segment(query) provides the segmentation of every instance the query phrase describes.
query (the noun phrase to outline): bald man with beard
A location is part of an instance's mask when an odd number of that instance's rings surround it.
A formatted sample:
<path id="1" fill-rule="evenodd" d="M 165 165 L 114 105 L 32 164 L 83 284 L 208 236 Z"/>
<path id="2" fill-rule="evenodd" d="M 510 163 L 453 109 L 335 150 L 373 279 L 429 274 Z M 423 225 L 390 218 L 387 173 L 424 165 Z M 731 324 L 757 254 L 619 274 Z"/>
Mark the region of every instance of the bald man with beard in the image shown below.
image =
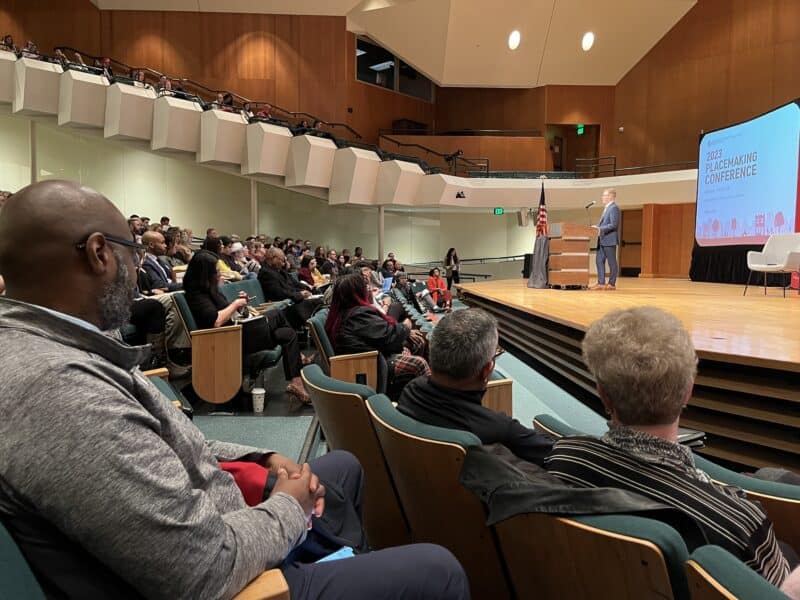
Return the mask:
<path id="1" fill-rule="evenodd" d="M 91 598 L 231 598 L 263 571 L 280 565 L 293 598 L 469 598 L 466 577 L 455 559 L 444 549 L 428 545 L 406 546 L 321 564 L 301 564 L 299 556 L 315 556 L 333 536 L 323 538 L 317 526 L 325 521 L 325 482 L 333 482 L 358 513 L 364 473 L 352 455 L 335 451 L 302 466 L 269 450 L 209 440 L 148 381 L 138 368 L 148 350 L 123 344 L 111 332 L 127 322 L 134 296 L 135 255 L 141 250 L 125 220 L 109 200 L 93 190 L 68 181 L 49 181 L 28 186 L 12 197 L 0 214 L 0 267 L 8 291 L 0 303 L 0 514 L 48 597 Z M 277 476 L 264 501 L 249 507 L 232 477 L 219 467 L 223 461 L 257 462 Z M 26 243 L 30 251 L 17 252 Z"/>

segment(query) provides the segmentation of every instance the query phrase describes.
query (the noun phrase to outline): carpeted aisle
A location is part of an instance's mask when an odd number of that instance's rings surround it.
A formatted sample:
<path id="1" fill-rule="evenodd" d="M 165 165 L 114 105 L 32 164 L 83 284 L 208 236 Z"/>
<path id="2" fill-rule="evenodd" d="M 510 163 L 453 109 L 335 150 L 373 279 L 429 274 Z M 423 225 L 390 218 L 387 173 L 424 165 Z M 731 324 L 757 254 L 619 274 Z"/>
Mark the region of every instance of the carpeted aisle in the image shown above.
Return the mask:
<path id="1" fill-rule="evenodd" d="M 294 460 L 300 459 L 313 421 L 313 416 L 278 417 L 255 416 L 251 414 L 239 416 L 211 416 L 195 415 L 194 422 L 207 439 L 217 440 L 265 448 L 278 452 Z"/>

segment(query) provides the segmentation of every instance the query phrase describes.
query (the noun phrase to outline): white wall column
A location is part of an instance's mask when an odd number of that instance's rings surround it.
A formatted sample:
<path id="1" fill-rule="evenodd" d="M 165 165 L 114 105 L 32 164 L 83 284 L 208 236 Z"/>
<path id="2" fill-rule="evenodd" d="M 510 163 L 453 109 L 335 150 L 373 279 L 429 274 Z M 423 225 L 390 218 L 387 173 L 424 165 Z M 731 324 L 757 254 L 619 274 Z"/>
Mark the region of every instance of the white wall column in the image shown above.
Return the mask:
<path id="1" fill-rule="evenodd" d="M 37 151 L 36 150 L 36 123 L 32 118 L 29 122 L 29 149 L 30 179 L 30 183 L 36 183 L 38 179 Z"/>
<path id="2" fill-rule="evenodd" d="M 385 207 L 382 205 L 378 207 L 378 263 L 379 269 L 384 259 L 384 236 L 385 214 Z"/>
<path id="3" fill-rule="evenodd" d="M 259 235 L 258 226 L 258 192 L 257 183 L 254 179 L 250 179 L 250 212 L 251 222 L 250 235 Z"/>

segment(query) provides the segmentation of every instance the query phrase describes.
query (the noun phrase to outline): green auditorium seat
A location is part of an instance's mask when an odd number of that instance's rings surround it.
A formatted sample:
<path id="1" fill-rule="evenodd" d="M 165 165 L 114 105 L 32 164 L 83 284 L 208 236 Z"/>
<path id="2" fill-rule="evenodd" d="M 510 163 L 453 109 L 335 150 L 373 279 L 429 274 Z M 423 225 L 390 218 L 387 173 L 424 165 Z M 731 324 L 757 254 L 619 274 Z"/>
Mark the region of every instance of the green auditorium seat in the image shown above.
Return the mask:
<path id="1" fill-rule="evenodd" d="M 480 444 L 479 439 L 471 433 L 426 425 L 402 414 L 394 407 L 388 397 L 379 394 L 367 399 L 368 409 L 410 528 L 413 541 L 436 543 L 448 548 L 464 567 L 469 578 L 473 599 L 501 599 L 512 597 L 493 533 L 486 523 L 486 511 L 479 499 L 458 482 L 467 447 Z"/>
<path id="2" fill-rule="evenodd" d="M 584 599 L 635 600 L 654 598 L 688 600 L 689 596 L 684 566 L 689 554 L 685 544 L 677 530 L 659 521 L 632 515 L 599 515 L 564 518 L 541 513 L 524 513 L 495 524 L 495 530 L 516 596 L 541 600 L 568 598 L 572 600 Z"/>
<path id="3" fill-rule="evenodd" d="M 753 570 L 723 548 L 713 545 L 707 545 L 694 550 L 686 564 L 686 571 L 691 597 L 695 600 L 772 600 L 787 599 L 788 597 Z"/>
<path id="4" fill-rule="evenodd" d="M 364 468 L 365 476 L 364 503 L 364 525 L 371 548 L 381 548 L 407 544 L 411 541 L 406 521 L 379 442 L 366 406 L 366 400 L 375 394 L 374 390 L 367 386 L 339 381 L 325 375 L 319 365 L 314 364 L 303 368 L 302 376 L 330 450 L 345 450 L 355 455 Z"/>
<path id="5" fill-rule="evenodd" d="M 0 600 L 45 600 L 45 595 L 42 589 L 16 543 L 0 521 Z M 235 600 L 290 600 L 289 592 L 287 583 L 279 569 L 270 569 L 255 579 L 235 597 Z"/>
<path id="6" fill-rule="evenodd" d="M 44 600 L 45 596 L 31 569 L 14 540 L 0 520 L 0 600 Z"/>
<path id="7" fill-rule="evenodd" d="M 355 354 L 341 355 L 336 355 L 332 345 L 325 330 L 325 324 L 328 314 L 328 309 L 324 308 L 313 315 L 308 321 L 311 337 L 318 351 L 325 371 L 333 378 L 339 381 L 364 384 L 382 393 L 387 390 L 388 368 L 385 360 L 377 350 Z"/>
<path id="8" fill-rule="evenodd" d="M 199 329 L 187 303 L 183 292 L 176 292 L 172 296 L 183 324 L 190 337 L 192 346 L 192 386 L 199 397 L 212 404 L 219 404 L 227 402 L 235 396 L 242 384 L 243 373 L 253 380 L 269 368 L 280 362 L 282 352 L 281 346 L 242 357 L 242 325 L 236 325 L 207 329 Z"/>
<path id="9" fill-rule="evenodd" d="M 800 548 L 800 486 L 764 480 L 736 472 L 716 464 L 695 452 L 694 457 L 696 466 L 717 482 L 738 487 L 746 492 L 748 498 L 758 502 L 763 506 L 773 524 L 777 538 L 796 548 Z M 547 433 L 556 438 L 568 436 L 587 435 L 587 433 L 576 429 L 550 415 L 538 415 L 534 421 L 536 429 Z M 593 433 L 588 435 L 598 435 Z"/>

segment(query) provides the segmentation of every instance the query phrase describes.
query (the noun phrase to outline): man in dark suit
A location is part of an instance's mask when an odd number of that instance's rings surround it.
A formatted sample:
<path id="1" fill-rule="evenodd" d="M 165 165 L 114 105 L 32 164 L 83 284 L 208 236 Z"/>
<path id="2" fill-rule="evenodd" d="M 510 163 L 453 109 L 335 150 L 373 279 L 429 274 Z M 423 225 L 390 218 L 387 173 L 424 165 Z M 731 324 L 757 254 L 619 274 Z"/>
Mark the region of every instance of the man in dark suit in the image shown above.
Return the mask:
<path id="1" fill-rule="evenodd" d="M 258 274 L 258 278 L 267 301 L 273 301 L 292 300 L 293 304 L 286 309 L 286 318 L 295 329 L 300 329 L 321 303 L 321 298 L 311 298 L 312 294 L 301 285 L 299 281 L 291 276 L 286 270 L 286 259 L 283 251 L 276 247 L 266 249 L 264 262 Z"/>
<path id="2" fill-rule="evenodd" d="M 598 283 L 590 289 L 598 290 L 614 290 L 619 269 L 616 256 L 617 246 L 619 242 L 620 208 L 615 204 L 616 189 L 610 188 L 603 191 L 602 198 L 604 209 L 598 225 L 593 226 L 599 233 L 596 259 Z M 605 268 L 606 260 L 609 264 L 610 272 L 609 284 L 605 285 Z"/>
<path id="3" fill-rule="evenodd" d="M 337 259 L 337 254 L 335 250 L 331 249 L 327 255 L 327 259 L 324 263 L 320 268 L 321 273 L 324 275 L 329 275 L 332 279 L 339 275 L 338 271 L 339 271 Z"/>
<path id="4" fill-rule="evenodd" d="M 165 292 L 169 292 L 182 289 L 182 285 L 173 281 L 172 267 L 165 261 L 158 258 L 166 255 L 166 244 L 164 236 L 161 233 L 153 231 L 147 231 L 142 237 L 142 243 L 146 249 L 144 260 L 142 262 L 142 268 L 146 274 L 150 284 L 151 291 L 158 290 Z"/>

